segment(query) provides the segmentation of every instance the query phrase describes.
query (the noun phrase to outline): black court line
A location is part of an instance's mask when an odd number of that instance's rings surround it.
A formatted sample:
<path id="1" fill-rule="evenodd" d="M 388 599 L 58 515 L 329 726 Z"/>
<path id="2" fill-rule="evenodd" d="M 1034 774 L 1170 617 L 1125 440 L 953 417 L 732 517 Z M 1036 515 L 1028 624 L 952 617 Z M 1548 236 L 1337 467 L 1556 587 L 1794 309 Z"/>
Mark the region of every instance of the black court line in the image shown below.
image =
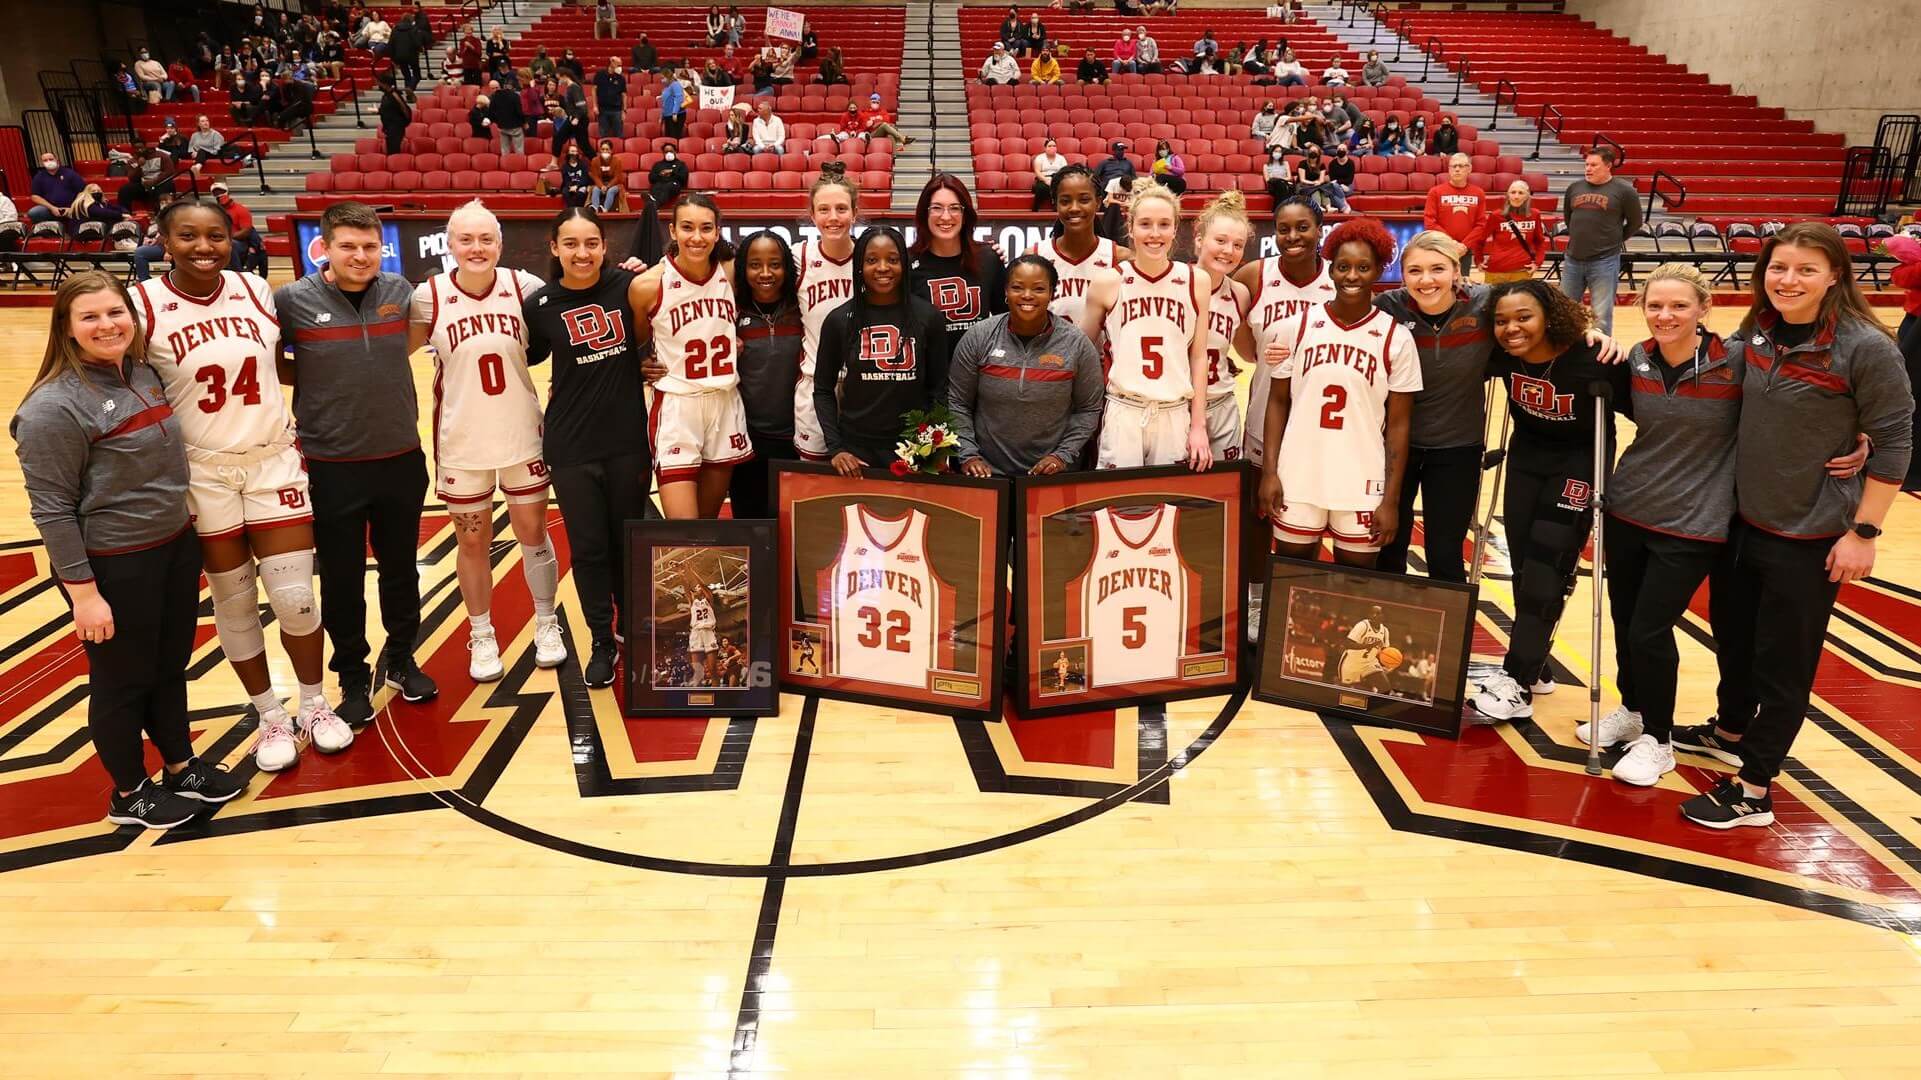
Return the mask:
<path id="1" fill-rule="evenodd" d="M 756 1057 L 764 984 L 771 972 L 773 955 L 794 839 L 816 721 L 818 696 L 807 696 L 798 727 L 788 779 L 768 867 L 771 871 L 766 878 L 736 1021 L 728 1075 L 731 1080 L 752 1075 Z"/>

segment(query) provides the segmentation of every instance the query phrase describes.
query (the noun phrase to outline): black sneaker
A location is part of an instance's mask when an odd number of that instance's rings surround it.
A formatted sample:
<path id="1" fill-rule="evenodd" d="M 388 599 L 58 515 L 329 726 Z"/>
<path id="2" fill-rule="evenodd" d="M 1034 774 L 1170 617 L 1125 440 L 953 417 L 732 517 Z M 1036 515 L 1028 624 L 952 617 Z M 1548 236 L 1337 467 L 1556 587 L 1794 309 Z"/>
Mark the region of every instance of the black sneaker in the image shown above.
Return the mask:
<path id="1" fill-rule="evenodd" d="M 1771 793 L 1758 798 L 1748 795 L 1737 777 L 1728 777 L 1712 790 L 1685 801 L 1681 806 L 1681 813 L 1689 821 L 1706 827 L 1724 830 L 1744 826 L 1768 826 L 1774 823 Z"/>
<path id="2" fill-rule="evenodd" d="M 615 669 L 619 654 L 618 646 L 612 642 L 596 642 L 593 648 L 590 660 L 585 670 L 583 680 L 589 688 L 604 688 L 612 685 L 615 677 Z"/>
<path id="3" fill-rule="evenodd" d="M 416 703 L 436 698 L 438 692 L 437 684 L 421 670 L 410 654 L 388 656 L 383 664 L 385 686 L 397 691 L 405 702 Z"/>
<path id="4" fill-rule="evenodd" d="M 371 697 L 371 675 L 363 669 L 355 675 L 342 675 L 341 680 L 341 698 L 334 710 L 335 714 L 352 728 L 357 730 L 367 725 L 375 715 Z"/>
<path id="5" fill-rule="evenodd" d="M 195 757 L 182 772 L 165 775 L 163 785 L 169 791 L 183 798 L 205 803 L 225 803 L 246 791 L 247 783 L 228 771 L 211 765 L 201 758 Z"/>
<path id="6" fill-rule="evenodd" d="M 1672 732 L 1670 743 L 1674 748 L 1710 756 L 1730 766 L 1739 767 L 1743 764 L 1739 749 L 1739 741 L 1726 738 L 1717 733 L 1715 719 L 1711 718 L 1705 724 L 1676 727 Z"/>
<path id="7" fill-rule="evenodd" d="M 165 788 L 149 779 L 128 795 L 112 794 L 107 821 L 121 825 L 134 825 L 152 829 L 169 829 L 192 820 L 200 812 L 198 804 Z"/>

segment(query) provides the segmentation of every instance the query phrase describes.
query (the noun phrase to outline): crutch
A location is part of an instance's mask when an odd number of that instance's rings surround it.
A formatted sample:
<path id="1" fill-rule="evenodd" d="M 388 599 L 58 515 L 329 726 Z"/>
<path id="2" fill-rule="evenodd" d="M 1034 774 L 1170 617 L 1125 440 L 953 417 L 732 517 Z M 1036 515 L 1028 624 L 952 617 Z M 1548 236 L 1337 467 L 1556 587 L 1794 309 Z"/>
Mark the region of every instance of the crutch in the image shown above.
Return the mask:
<path id="1" fill-rule="evenodd" d="M 1499 407 L 1502 419 L 1499 445 L 1484 452 L 1481 464 L 1482 475 L 1489 469 L 1494 470 L 1492 489 L 1494 495 L 1489 501 L 1485 515 L 1481 513 L 1480 502 L 1482 490 L 1477 484 L 1475 513 L 1473 522 L 1474 542 L 1472 562 L 1468 575 L 1468 583 L 1477 587 L 1482 575 L 1483 555 L 1491 529 L 1495 510 L 1499 503 L 1512 414 L 1507 407 L 1504 394 L 1505 379 L 1488 380 L 1485 409 L 1490 410 Z"/>
<path id="2" fill-rule="evenodd" d="M 1588 386 L 1588 392 L 1594 397 L 1596 415 L 1593 454 L 1593 470 L 1590 488 L 1591 540 L 1593 554 L 1592 595 L 1591 666 L 1589 679 L 1590 735 L 1585 771 L 1590 776 L 1602 776 L 1600 739 L 1604 589 L 1604 530 L 1603 526 L 1606 476 L 1608 467 L 1608 436 L 1612 427 L 1610 408 L 1612 387 L 1606 379 L 1597 379 Z"/>

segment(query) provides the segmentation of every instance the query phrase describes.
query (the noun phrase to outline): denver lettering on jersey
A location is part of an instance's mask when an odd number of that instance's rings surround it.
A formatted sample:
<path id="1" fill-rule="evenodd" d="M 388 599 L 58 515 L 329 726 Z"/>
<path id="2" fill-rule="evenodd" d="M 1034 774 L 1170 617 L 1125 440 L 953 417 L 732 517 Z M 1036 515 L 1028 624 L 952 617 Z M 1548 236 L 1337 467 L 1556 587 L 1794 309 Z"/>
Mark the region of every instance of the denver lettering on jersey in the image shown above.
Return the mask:
<path id="1" fill-rule="evenodd" d="M 808 307 L 851 298 L 853 290 L 852 277 L 834 276 L 809 280 L 804 283 L 802 298 L 803 306 Z"/>
<path id="2" fill-rule="evenodd" d="M 1290 297 L 1269 299 L 1263 302 L 1260 308 L 1259 324 L 1266 327 L 1273 327 L 1281 323 L 1292 319 L 1311 307 L 1321 302 L 1320 298 L 1299 298 Z"/>
<path id="3" fill-rule="evenodd" d="M 1170 320 L 1182 331 L 1188 330 L 1186 316 L 1191 305 L 1175 297 L 1149 295 L 1123 297 L 1118 310 L 1118 318 L 1123 322 L 1136 319 L 1157 317 Z"/>
<path id="4" fill-rule="evenodd" d="M 1231 313 L 1222 311 L 1215 307 L 1210 307 L 1208 314 L 1209 331 L 1231 342 L 1239 326 L 1239 320 Z"/>
<path id="5" fill-rule="evenodd" d="M 846 572 L 843 596 L 852 596 L 866 590 L 878 590 L 898 593 L 916 605 L 922 604 L 922 581 L 919 576 L 893 570 L 873 569 L 853 569 Z"/>
<path id="6" fill-rule="evenodd" d="M 1068 298 L 1075 299 L 1081 299 L 1085 297 L 1091 278 L 1083 276 L 1075 277 L 1061 277 L 1056 292 L 1056 299 Z"/>
<path id="7" fill-rule="evenodd" d="M 1532 415 L 1545 420 L 1563 422 L 1575 419 L 1574 404 L 1574 395 L 1558 393 L 1555 384 L 1548 380 L 1516 373 L 1511 377 L 1513 399 L 1522 409 Z"/>
<path id="8" fill-rule="evenodd" d="M 1304 348 L 1293 366 L 1296 376 L 1323 364 L 1336 363 L 1347 366 L 1361 374 L 1370 384 L 1376 381 L 1380 358 L 1376 351 L 1342 342 L 1321 342 L 1317 341 Z"/>
<path id="9" fill-rule="evenodd" d="M 497 334 L 515 338 L 524 342 L 526 338 L 522 322 L 518 316 L 502 312 L 489 312 L 476 315 L 466 316 L 452 320 L 447 324 L 446 333 L 449 348 L 455 348 L 468 339 L 481 334 Z"/>
<path id="10" fill-rule="evenodd" d="M 1124 590 L 1131 589 L 1146 589 L 1170 598 L 1173 597 L 1173 581 L 1171 573 L 1164 569 L 1150 568 L 1128 568 L 1107 573 L 1101 576 L 1097 584 L 1097 602 L 1103 602 Z"/>
<path id="11" fill-rule="evenodd" d="M 257 322 L 250 317 L 216 317 L 184 325 L 168 334 L 168 343 L 176 362 L 181 361 L 196 347 L 226 338 L 244 338 L 262 346 L 266 345 Z"/>
<path id="12" fill-rule="evenodd" d="M 677 303 L 668 310 L 671 332 L 677 334 L 690 323 L 705 318 L 715 318 L 731 323 L 736 320 L 735 305 L 729 297 L 703 297 Z"/>

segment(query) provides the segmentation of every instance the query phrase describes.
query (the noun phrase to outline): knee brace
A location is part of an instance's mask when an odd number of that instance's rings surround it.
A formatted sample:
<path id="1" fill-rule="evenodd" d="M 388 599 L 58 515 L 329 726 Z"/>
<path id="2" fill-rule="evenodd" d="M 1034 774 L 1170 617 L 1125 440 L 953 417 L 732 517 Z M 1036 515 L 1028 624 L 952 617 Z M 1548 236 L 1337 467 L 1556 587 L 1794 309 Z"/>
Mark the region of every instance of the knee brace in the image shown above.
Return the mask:
<path id="1" fill-rule="evenodd" d="M 559 572 L 557 560 L 551 541 L 536 546 L 520 545 L 523 570 L 530 592 L 537 604 L 544 602 L 550 610 L 558 588 Z"/>
<path id="2" fill-rule="evenodd" d="M 254 565 L 250 560 L 231 570 L 207 573 L 217 631 L 222 648 L 231 661 L 245 661 L 261 655 L 265 650 L 265 641 L 258 609 L 258 595 Z"/>
<path id="3" fill-rule="evenodd" d="M 269 602 L 284 633 L 297 637 L 307 636 L 321 629 L 319 605 L 313 589 L 313 567 L 315 552 L 310 548 L 266 557 L 260 561 L 260 576 L 266 588 Z"/>
<path id="4" fill-rule="evenodd" d="M 1588 532 L 1577 523 L 1548 519 L 1536 519 L 1529 538 L 1530 545 L 1521 575 L 1515 582 L 1517 606 L 1525 604 L 1536 611 L 1560 607 L 1573 590 L 1580 557 Z"/>

